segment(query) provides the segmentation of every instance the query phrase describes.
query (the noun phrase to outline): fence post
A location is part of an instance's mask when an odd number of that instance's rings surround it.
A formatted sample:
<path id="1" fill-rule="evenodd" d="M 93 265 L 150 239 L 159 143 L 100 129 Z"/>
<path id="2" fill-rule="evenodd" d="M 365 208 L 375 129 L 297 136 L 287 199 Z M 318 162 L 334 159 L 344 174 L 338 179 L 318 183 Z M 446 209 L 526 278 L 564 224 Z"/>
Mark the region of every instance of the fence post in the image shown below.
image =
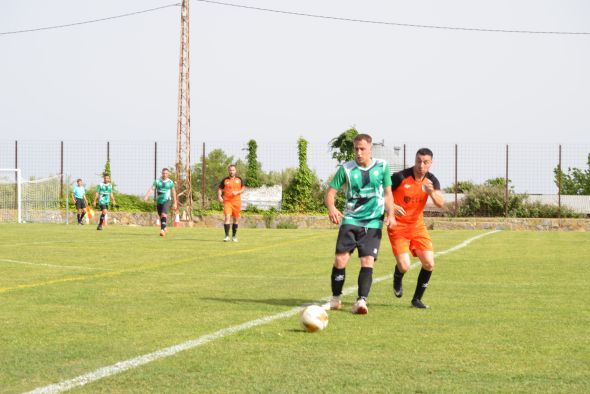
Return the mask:
<path id="1" fill-rule="evenodd" d="M 110 162 L 110 141 L 107 141 L 107 162 Z"/>
<path id="2" fill-rule="evenodd" d="M 561 199 L 562 173 L 562 146 L 563 145 L 559 144 L 558 165 L 558 218 L 561 218 Z"/>
<path id="3" fill-rule="evenodd" d="M 154 144 L 154 180 L 158 179 L 157 178 L 157 141 L 155 141 Z M 158 191 L 154 190 L 154 201 L 156 201 L 157 197 L 157 192 Z"/>
<path id="4" fill-rule="evenodd" d="M 60 175 L 61 173 L 60 179 L 61 177 L 60 184 L 60 197 L 63 197 L 64 174 L 64 143 L 65 142 L 61 141 L 60 146 Z"/>
<path id="5" fill-rule="evenodd" d="M 454 202 L 455 216 L 457 216 L 458 206 L 458 194 L 457 196 L 458 190 L 458 146 L 459 145 L 455 144 L 455 183 L 454 192 L 455 190 Z"/>
<path id="6" fill-rule="evenodd" d="M 406 169 L 406 144 L 404 144 L 403 147 L 403 169 Z"/>
<path id="7" fill-rule="evenodd" d="M 205 157 L 206 147 L 205 142 L 203 142 L 202 149 L 202 192 L 201 190 L 202 197 L 202 209 L 205 209 L 205 200 L 206 186 L 205 182 L 206 174 L 206 155 Z"/>
<path id="8" fill-rule="evenodd" d="M 506 160 L 505 167 L 506 165 L 505 172 L 505 217 L 509 216 L 508 215 L 508 211 L 509 191 L 509 184 L 508 186 L 509 180 L 509 146 L 510 145 L 506 144 Z"/>

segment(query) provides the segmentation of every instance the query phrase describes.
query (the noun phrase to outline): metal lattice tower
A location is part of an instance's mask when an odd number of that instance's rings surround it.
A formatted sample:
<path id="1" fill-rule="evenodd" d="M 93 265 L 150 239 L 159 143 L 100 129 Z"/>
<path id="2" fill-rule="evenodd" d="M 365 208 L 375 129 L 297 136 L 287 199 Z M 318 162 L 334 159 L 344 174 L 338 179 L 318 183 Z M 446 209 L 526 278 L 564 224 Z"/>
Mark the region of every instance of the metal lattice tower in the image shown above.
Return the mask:
<path id="1" fill-rule="evenodd" d="M 179 69 L 178 98 L 178 111 L 176 145 L 176 185 L 179 202 L 179 209 L 183 220 L 192 220 L 192 193 L 191 170 L 190 149 L 191 145 L 190 138 L 190 52 L 189 7 L 189 0 L 183 0 L 181 12 L 181 27 Z"/>

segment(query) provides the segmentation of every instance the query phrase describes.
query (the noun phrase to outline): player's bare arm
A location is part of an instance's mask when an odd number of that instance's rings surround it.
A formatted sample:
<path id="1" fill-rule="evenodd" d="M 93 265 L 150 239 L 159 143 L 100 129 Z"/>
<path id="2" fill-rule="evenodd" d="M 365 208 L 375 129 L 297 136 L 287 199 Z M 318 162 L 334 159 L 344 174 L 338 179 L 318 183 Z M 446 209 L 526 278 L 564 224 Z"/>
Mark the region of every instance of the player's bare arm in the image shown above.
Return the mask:
<path id="1" fill-rule="evenodd" d="M 435 205 L 439 208 L 444 208 L 444 198 L 441 191 L 439 190 L 435 190 L 432 183 L 429 179 L 424 179 L 423 184 L 424 190 L 430 197 Z"/>
<path id="2" fill-rule="evenodd" d="M 340 218 L 344 215 L 336 208 L 335 203 L 335 197 L 338 190 L 331 188 L 329 188 L 326 194 L 325 199 L 325 204 L 328 209 L 328 215 L 331 222 L 335 224 L 340 224 Z"/>
<path id="3" fill-rule="evenodd" d="M 238 195 L 242 194 L 245 190 L 245 186 L 241 186 L 243 187 L 239 190 L 238 191 L 234 191 L 232 192 L 234 196 L 237 195 Z"/>
<path id="4" fill-rule="evenodd" d="M 156 191 L 155 190 L 153 186 L 151 186 L 146 193 L 143 199 L 143 200 L 147 202 L 149 198 L 150 195 L 154 195 L 152 194 Z"/>
<path id="5" fill-rule="evenodd" d="M 96 206 L 96 204 L 99 194 L 100 193 L 96 192 L 95 195 L 93 202 L 93 206 L 97 207 Z"/>
<path id="6" fill-rule="evenodd" d="M 113 205 L 116 205 L 116 201 L 113 192 L 112 194 L 111 192 L 110 197 L 112 200 Z"/>
<path id="7" fill-rule="evenodd" d="M 220 188 L 218 188 L 218 200 L 219 202 L 223 202 L 222 191 L 222 189 Z"/>
<path id="8" fill-rule="evenodd" d="M 385 209 L 387 214 L 387 216 L 384 223 L 387 227 L 391 229 L 395 227 L 397 223 L 395 217 L 395 205 L 393 201 L 393 196 L 392 192 L 391 187 L 386 187 L 384 190 Z"/>

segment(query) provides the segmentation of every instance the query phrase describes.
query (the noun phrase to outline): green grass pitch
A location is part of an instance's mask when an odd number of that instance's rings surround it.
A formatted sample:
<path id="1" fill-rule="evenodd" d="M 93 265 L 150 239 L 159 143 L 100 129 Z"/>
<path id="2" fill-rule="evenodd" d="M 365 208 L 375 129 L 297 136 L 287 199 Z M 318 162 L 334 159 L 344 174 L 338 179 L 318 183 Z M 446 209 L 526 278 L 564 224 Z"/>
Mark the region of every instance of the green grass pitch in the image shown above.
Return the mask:
<path id="1" fill-rule="evenodd" d="M 404 277 L 405 295 L 401 300 L 393 297 L 390 279 L 372 285 L 368 316 L 354 316 L 349 311 L 355 295 L 346 296 L 344 311 L 331 311 L 328 328 L 312 335 L 300 329 L 297 314 L 234 333 L 177 354 L 75 388 L 71 392 L 214 392 L 590 392 L 590 233 L 504 231 L 487 236 L 439 258 L 424 301 L 433 308 L 421 311 L 408 306 L 419 269 L 414 269 Z M 171 229 L 169 236 L 161 239 L 156 228 L 110 226 L 98 233 L 93 226 L 23 225 L 0 225 L 0 393 L 17 393 L 68 380 L 105 367 L 231 327 L 325 299 L 330 295 L 329 277 L 336 235 L 335 230 L 287 230 L 243 229 L 239 231 L 240 243 L 222 243 L 223 229 Z M 484 232 L 470 231 L 432 231 L 436 251 L 446 250 Z M 386 237 L 375 270 L 374 279 L 391 274 L 394 260 Z M 355 287 L 359 265 L 356 256 L 349 265 L 345 287 Z"/>

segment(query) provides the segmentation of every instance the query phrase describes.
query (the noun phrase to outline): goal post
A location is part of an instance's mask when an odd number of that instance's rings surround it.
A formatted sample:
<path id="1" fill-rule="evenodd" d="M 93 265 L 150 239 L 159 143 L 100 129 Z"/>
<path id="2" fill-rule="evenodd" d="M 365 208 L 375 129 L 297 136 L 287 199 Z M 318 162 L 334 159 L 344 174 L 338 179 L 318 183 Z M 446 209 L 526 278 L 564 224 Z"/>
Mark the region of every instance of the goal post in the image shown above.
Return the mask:
<path id="1" fill-rule="evenodd" d="M 0 222 L 17 223 L 64 223 L 64 212 L 62 208 L 63 203 L 61 193 L 61 174 L 55 175 L 40 179 L 33 179 L 26 181 L 22 181 L 22 174 L 20 169 L 0 169 Z"/>
<path id="2" fill-rule="evenodd" d="M 0 222 L 13 222 L 22 223 L 22 179 L 20 169 L 12 169 L 0 169 Z"/>

